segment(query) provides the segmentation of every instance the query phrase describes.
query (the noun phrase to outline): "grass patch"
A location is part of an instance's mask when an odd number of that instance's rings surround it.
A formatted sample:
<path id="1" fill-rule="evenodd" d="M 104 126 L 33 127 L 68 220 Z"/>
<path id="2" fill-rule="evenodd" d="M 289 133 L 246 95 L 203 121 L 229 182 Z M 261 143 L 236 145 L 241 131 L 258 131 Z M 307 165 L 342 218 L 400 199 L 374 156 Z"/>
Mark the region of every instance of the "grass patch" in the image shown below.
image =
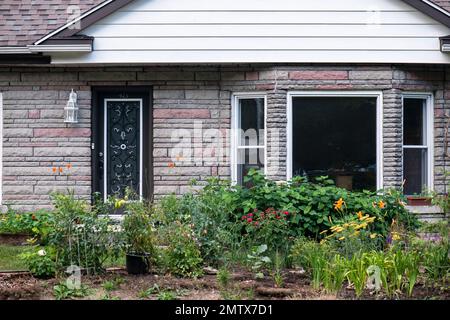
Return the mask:
<path id="1" fill-rule="evenodd" d="M 0 271 L 22 271 L 27 270 L 25 263 L 18 256 L 29 248 L 25 246 L 0 245 Z"/>

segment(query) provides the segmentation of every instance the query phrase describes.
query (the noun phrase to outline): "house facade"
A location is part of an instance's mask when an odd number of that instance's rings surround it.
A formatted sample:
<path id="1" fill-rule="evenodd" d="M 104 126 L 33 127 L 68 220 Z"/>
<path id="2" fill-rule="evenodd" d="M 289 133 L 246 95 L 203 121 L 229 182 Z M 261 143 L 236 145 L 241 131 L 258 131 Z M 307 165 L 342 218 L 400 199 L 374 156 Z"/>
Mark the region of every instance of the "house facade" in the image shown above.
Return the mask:
<path id="1" fill-rule="evenodd" d="M 250 168 L 262 169 L 270 179 L 285 180 L 300 175 L 311 178 L 328 175 L 340 186 L 354 190 L 403 187 L 406 194 L 420 193 L 424 189 L 447 193 L 450 165 L 449 131 L 450 117 L 450 1 L 403 0 L 343 1 L 319 0 L 312 2 L 289 0 L 208 1 L 204 0 L 150 0 L 76 1 L 69 6 L 60 0 L 57 6 L 47 7 L 47 1 L 24 2 L 8 1 L 0 6 L 0 115 L 2 119 L 1 172 L 1 205 L 24 211 L 50 207 L 49 193 L 71 189 L 80 197 L 90 199 L 94 191 L 105 196 L 121 193 L 129 185 L 145 198 L 158 198 L 172 193 L 181 194 L 192 189 L 191 182 L 195 179 L 200 187 L 210 176 L 241 182 Z"/>

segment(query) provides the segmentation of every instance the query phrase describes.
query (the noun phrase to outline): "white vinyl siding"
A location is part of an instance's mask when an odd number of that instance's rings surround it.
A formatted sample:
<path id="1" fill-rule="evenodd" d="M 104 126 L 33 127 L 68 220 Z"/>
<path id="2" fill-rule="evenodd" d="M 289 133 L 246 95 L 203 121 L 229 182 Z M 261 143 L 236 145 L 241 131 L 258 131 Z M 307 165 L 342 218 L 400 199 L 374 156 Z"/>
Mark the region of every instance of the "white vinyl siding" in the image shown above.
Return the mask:
<path id="1" fill-rule="evenodd" d="M 262 62 L 319 62 L 450 63 L 450 56 L 440 52 L 439 37 L 448 35 L 450 30 L 446 27 L 400 0 L 375 0 L 371 1 L 349 0 L 324 0 L 308 1 L 286 0 L 230 0 L 226 1 L 198 0 L 189 1 L 181 0 L 137 0 L 91 26 L 81 33 L 95 37 L 93 53 L 80 55 L 54 54 L 53 63 L 141 63 Z"/>

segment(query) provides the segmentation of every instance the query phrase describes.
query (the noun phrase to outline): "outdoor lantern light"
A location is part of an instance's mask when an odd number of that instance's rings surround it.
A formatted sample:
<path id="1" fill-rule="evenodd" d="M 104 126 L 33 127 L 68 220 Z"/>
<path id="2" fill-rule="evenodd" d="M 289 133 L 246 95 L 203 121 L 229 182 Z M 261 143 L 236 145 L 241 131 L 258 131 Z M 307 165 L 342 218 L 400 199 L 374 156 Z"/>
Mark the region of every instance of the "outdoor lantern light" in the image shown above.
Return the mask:
<path id="1" fill-rule="evenodd" d="M 78 123 L 78 113 L 77 98 L 77 94 L 72 90 L 69 96 L 69 99 L 65 108 L 64 107 L 65 113 L 64 123 Z"/>

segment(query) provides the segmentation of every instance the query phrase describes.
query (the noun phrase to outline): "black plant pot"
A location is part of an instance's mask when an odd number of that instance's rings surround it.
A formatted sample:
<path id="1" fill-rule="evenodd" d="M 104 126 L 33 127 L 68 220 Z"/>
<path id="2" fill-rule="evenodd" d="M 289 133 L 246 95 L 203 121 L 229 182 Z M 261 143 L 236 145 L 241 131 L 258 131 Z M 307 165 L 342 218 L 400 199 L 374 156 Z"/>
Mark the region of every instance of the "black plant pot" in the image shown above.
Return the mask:
<path id="1" fill-rule="evenodd" d="M 127 272 L 130 274 L 136 275 L 141 274 L 145 274 L 149 272 L 150 265 L 148 257 L 148 254 L 132 254 L 130 253 L 126 255 L 126 264 Z"/>

